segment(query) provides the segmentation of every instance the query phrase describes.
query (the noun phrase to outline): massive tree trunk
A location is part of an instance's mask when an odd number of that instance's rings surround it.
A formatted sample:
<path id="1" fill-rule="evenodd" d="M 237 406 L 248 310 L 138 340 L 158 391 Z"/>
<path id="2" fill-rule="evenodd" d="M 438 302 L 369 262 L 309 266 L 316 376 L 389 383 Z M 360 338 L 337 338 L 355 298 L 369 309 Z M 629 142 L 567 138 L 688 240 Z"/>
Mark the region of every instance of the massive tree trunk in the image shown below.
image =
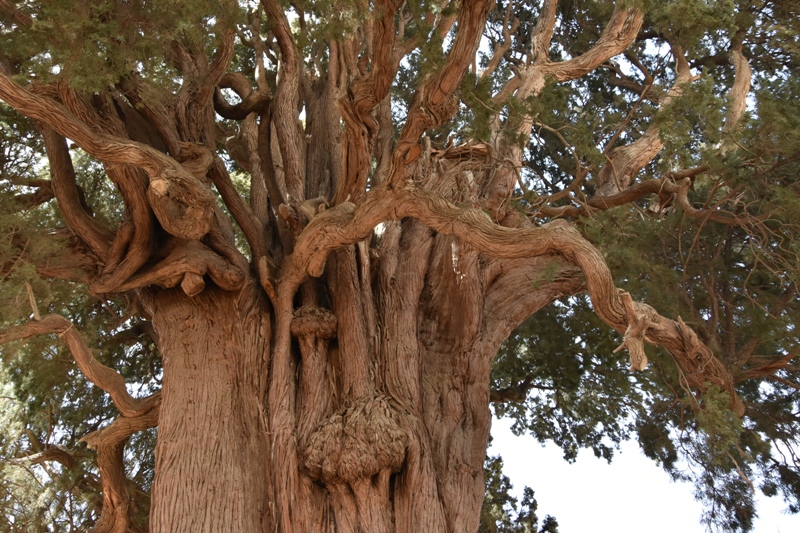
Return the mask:
<path id="1" fill-rule="evenodd" d="M 348 246 L 330 257 L 324 282 L 308 282 L 292 316 L 292 340 L 289 359 L 294 426 L 288 437 L 292 457 L 275 460 L 276 444 L 269 431 L 278 425 L 266 409 L 273 320 L 283 321 L 251 285 L 236 293 L 210 288 L 191 298 L 178 289 L 152 290 L 144 299 L 155 326 L 164 363 L 150 529 L 155 532 L 194 531 L 271 531 L 281 522 L 283 530 L 341 532 L 476 531 L 484 488 L 483 465 L 490 424 L 488 383 L 491 358 L 515 317 L 500 325 L 484 316 L 485 288 L 503 277 L 499 268 L 492 266 L 494 278 L 487 280 L 477 252 L 460 250 L 451 237 L 438 236 L 413 218 L 387 225 L 378 248 L 384 255 L 374 269 L 366 246 Z M 565 289 L 564 278 L 538 287 L 540 306 Z M 293 473 L 287 467 L 293 463 L 300 467 Z M 290 485 L 275 488 L 282 478 Z"/>
<path id="2" fill-rule="evenodd" d="M 263 404 L 268 376 L 270 329 L 270 317 L 264 301 L 249 291 L 237 294 L 212 289 L 190 299 L 179 290 L 158 291 L 149 298 L 150 309 L 163 356 L 164 372 L 156 454 L 156 474 L 152 489 L 151 531 L 260 531 L 268 512 L 270 463 L 268 451 L 268 430 Z"/>

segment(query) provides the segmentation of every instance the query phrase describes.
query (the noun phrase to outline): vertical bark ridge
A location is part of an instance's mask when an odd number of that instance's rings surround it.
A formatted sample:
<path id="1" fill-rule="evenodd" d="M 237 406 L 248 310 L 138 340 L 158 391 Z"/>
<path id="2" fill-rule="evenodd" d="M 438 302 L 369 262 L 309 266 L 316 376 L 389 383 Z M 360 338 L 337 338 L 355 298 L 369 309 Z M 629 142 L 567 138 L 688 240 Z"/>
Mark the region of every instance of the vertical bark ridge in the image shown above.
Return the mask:
<path id="1" fill-rule="evenodd" d="M 341 367 L 342 401 L 349 403 L 374 394 L 375 386 L 373 375 L 374 353 L 370 353 L 372 344 L 368 338 L 364 305 L 358 272 L 358 268 L 354 245 L 334 251 L 329 260 L 331 281 L 329 285 L 332 295 L 334 313 L 338 321 L 338 339 L 339 359 Z"/>
<path id="2" fill-rule="evenodd" d="M 173 532 L 188 527 L 197 532 L 226 531 L 248 533 L 260 531 L 269 519 L 268 503 L 273 495 L 268 483 L 269 459 L 262 451 L 268 446 L 265 415 L 262 407 L 266 386 L 270 328 L 262 305 L 237 300 L 234 295 L 213 289 L 208 289 L 192 300 L 175 291 L 164 291 L 154 296 L 153 322 L 161 340 L 161 350 L 164 355 L 164 376 L 156 455 L 156 475 L 152 491 L 151 532 Z"/>
<path id="3" fill-rule="evenodd" d="M 480 507 L 484 491 L 483 464 L 490 423 L 488 404 L 490 363 L 493 354 L 477 351 L 483 320 L 484 287 L 479 254 L 453 237 L 440 235 L 437 239 L 429 270 L 427 302 L 424 315 L 431 325 L 422 331 L 424 374 L 430 378 L 423 380 L 424 421 L 430 435 L 434 461 L 439 477 L 439 489 L 450 531 L 475 531 L 478 526 L 478 517 L 467 510 Z"/>
<path id="4" fill-rule="evenodd" d="M 413 219 L 408 219 L 400 223 L 387 223 L 383 239 L 381 243 L 381 268 L 379 280 L 379 315 L 382 328 L 380 332 L 380 362 L 382 386 L 390 396 L 407 409 L 419 414 L 421 407 L 421 392 L 419 382 L 421 374 L 421 365 L 418 341 L 418 320 L 419 300 L 424 284 L 424 278 L 433 239 L 430 230 L 421 223 Z"/>
<path id="5" fill-rule="evenodd" d="M 306 127 L 305 131 L 308 148 L 306 155 L 307 180 L 305 186 L 306 198 L 322 197 L 331 202 L 335 190 L 334 185 L 338 180 L 341 163 L 339 128 L 339 116 L 336 103 L 337 96 L 336 73 L 335 65 L 331 65 L 325 76 L 319 78 L 311 84 L 311 96 L 306 99 Z M 335 63 L 336 59 L 331 52 L 331 61 Z"/>
<path id="6" fill-rule="evenodd" d="M 305 143 L 298 119 L 300 86 L 300 60 L 297 53 L 295 40 L 283 9 L 275 0 L 262 0 L 262 4 L 269 19 L 271 20 L 281 54 L 280 73 L 278 85 L 276 91 L 273 121 L 282 158 L 287 192 L 292 200 L 299 202 L 304 201 L 304 153 Z"/>
<path id="7" fill-rule="evenodd" d="M 312 433 L 333 410 L 333 400 L 331 382 L 332 377 L 329 373 L 328 346 L 331 337 L 335 335 L 336 320 L 333 314 L 318 307 L 304 306 L 297 311 L 292 322 L 292 334 L 298 338 L 302 358 L 297 396 L 297 440 L 299 453 L 304 454 Z M 305 503 L 306 512 L 297 514 L 297 526 L 300 531 L 318 532 L 328 531 L 333 528 L 329 512 L 330 508 L 328 492 L 309 477 L 304 471 L 300 476 L 298 488 L 299 492 L 298 499 Z"/>

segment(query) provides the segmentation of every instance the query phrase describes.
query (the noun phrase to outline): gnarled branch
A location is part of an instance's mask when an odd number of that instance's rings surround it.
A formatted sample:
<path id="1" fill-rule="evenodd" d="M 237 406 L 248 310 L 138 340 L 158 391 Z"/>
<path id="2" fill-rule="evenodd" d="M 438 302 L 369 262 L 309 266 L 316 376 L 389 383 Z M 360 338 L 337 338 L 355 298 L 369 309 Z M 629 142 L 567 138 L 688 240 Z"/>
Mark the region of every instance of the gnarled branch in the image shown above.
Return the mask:
<path id="1" fill-rule="evenodd" d="M 150 186 L 147 193 L 151 206 L 163 228 L 177 237 L 188 239 L 198 239 L 208 233 L 214 217 L 214 198 L 209 189 L 175 160 L 151 147 L 137 142 L 95 132 L 61 105 L 51 99 L 33 94 L 14 83 L 4 71 L 0 68 L 0 98 L 25 115 L 45 123 L 61 135 L 72 140 L 89 154 L 106 163 L 130 164 L 143 169 L 150 176 Z"/>
<path id="2" fill-rule="evenodd" d="M 320 276 L 329 250 L 363 239 L 379 221 L 412 216 L 440 233 L 454 235 L 477 250 L 492 257 L 509 259 L 557 254 L 581 269 L 586 279 L 586 286 L 598 316 L 619 332 L 625 334 L 631 324 L 644 320 L 648 327 L 634 326 L 637 336 L 665 347 L 675 358 L 691 385 L 702 391 L 706 390 L 709 381 L 731 394 L 731 408 L 739 414 L 743 413 L 743 405 L 734 391 L 732 376 L 693 331 L 683 324 L 663 317 L 648 305 L 635 302 L 624 303 L 614 283 L 609 269 L 599 251 L 581 236 L 578 230 L 564 221 L 558 220 L 539 227 L 507 228 L 494 224 L 486 214 L 475 209 L 459 208 L 431 193 L 409 186 L 403 189 L 377 188 L 369 192 L 360 206 L 345 209 L 346 204 L 327 211 L 310 223 L 299 237 L 295 251 L 286 263 L 280 291 L 287 300 L 306 275 Z M 642 367 L 641 362 L 634 361 L 634 367 Z"/>

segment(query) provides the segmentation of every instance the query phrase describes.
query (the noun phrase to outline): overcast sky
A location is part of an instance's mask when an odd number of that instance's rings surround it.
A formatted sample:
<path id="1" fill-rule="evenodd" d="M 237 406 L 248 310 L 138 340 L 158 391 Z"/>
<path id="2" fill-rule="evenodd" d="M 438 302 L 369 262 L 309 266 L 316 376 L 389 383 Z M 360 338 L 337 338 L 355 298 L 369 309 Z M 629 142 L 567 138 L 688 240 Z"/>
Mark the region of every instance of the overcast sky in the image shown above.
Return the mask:
<path id="1" fill-rule="evenodd" d="M 493 442 L 488 454 L 503 456 L 504 471 L 514 486 L 514 494 L 519 500 L 525 484 L 533 489 L 539 506 L 537 512 L 540 523 L 548 513 L 558 519 L 560 533 L 705 533 L 705 528 L 699 524 L 702 506 L 693 499 L 693 486 L 688 483 L 673 483 L 665 472 L 640 453 L 637 442 L 624 443 L 610 465 L 603 460 L 595 458 L 591 450 L 582 450 L 575 464 L 569 464 L 563 460 L 563 452 L 555 445 L 551 444 L 543 448 L 532 436 L 515 437 L 510 430 L 512 422 L 508 419 L 494 419 L 492 427 Z M 760 516 L 755 525 L 754 533 L 800 533 L 800 515 L 789 515 L 782 512 L 787 506 L 780 497 L 766 498 L 761 496 L 757 508 Z"/>

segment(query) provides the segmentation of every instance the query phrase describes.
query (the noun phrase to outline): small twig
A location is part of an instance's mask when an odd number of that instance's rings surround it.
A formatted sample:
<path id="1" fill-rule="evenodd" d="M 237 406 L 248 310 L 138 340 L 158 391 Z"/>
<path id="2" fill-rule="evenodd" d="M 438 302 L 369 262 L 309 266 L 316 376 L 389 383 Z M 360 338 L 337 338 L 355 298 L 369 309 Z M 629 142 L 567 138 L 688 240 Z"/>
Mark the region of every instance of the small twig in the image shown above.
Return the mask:
<path id="1" fill-rule="evenodd" d="M 41 316 L 38 307 L 36 303 L 33 290 L 29 282 L 25 283 L 26 290 L 33 313 L 35 321 L 41 321 Z"/>
<path id="2" fill-rule="evenodd" d="M 730 453 L 726 452 L 728 456 L 733 462 L 739 475 L 742 479 L 744 481 L 748 484 L 752 493 L 755 494 L 755 490 L 753 482 L 745 474 L 740 467 L 739 463 L 736 461 Z"/>

